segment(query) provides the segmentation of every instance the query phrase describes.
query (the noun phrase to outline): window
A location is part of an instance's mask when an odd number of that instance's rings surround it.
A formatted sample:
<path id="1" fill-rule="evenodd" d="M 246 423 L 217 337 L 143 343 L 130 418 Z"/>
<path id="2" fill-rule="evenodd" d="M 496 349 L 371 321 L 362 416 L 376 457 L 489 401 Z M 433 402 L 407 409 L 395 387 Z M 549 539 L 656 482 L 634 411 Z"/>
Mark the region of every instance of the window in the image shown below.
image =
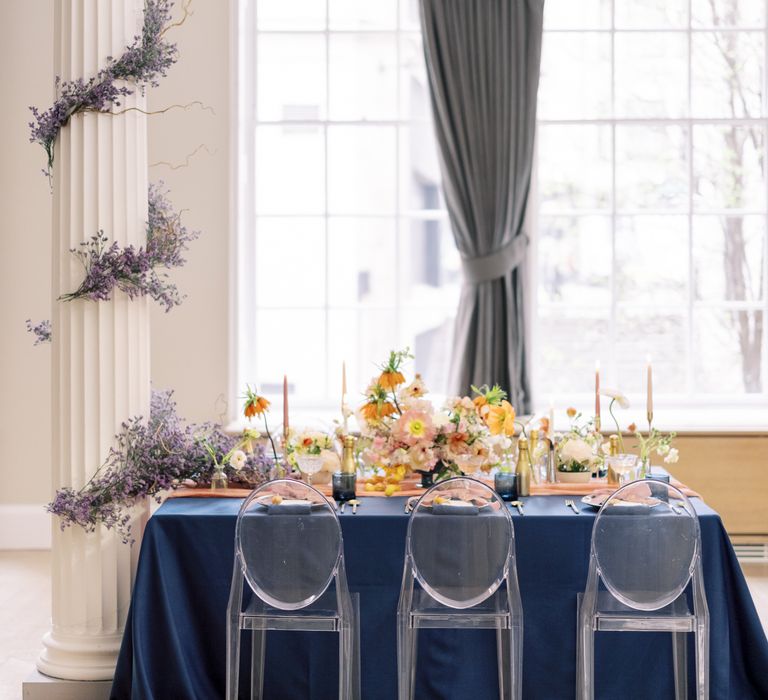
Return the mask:
<path id="1" fill-rule="evenodd" d="M 444 209 L 430 112 L 416 1 L 336 0 L 323 1 L 243 0 L 239 8 L 239 211 L 236 386 L 256 382 L 264 393 L 278 393 L 286 372 L 296 405 L 314 409 L 339 406 L 342 361 L 346 363 L 351 398 L 363 390 L 374 371 L 373 362 L 384 360 L 390 348 L 410 346 L 417 356 L 417 369 L 434 390 L 445 390 L 449 348 L 460 283 L 459 261 Z"/>
<path id="2" fill-rule="evenodd" d="M 535 180 L 532 196 L 535 270 L 533 384 L 538 404 L 576 402 L 590 391 L 595 360 L 601 360 L 604 383 L 641 398 L 646 356 L 653 356 L 658 404 L 687 406 L 709 402 L 742 406 L 766 403 L 766 315 L 768 184 L 766 180 L 766 20 L 764 0 L 546 0 Z M 350 391 L 363 390 L 376 362 L 394 347 L 410 346 L 416 352 L 417 366 L 434 392 L 445 392 L 461 268 L 444 209 L 420 37 L 417 0 L 240 0 L 238 7 L 238 271 L 235 297 L 236 387 L 255 381 L 264 392 L 277 394 L 287 372 L 295 404 L 313 411 L 338 405 L 342 361 L 346 361 Z"/>
<path id="3" fill-rule="evenodd" d="M 538 113 L 538 263 L 535 383 L 539 396 L 563 397 L 590 390 L 595 359 L 601 359 L 606 381 L 640 397 L 644 383 L 643 365 L 648 354 L 654 357 L 655 387 L 672 403 L 728 402 L 743 405 L 766 400 L 766 224 L 767 218 L 765 65 L 766 21 L 764 0 L 584 0 L 547 0 Z"/>

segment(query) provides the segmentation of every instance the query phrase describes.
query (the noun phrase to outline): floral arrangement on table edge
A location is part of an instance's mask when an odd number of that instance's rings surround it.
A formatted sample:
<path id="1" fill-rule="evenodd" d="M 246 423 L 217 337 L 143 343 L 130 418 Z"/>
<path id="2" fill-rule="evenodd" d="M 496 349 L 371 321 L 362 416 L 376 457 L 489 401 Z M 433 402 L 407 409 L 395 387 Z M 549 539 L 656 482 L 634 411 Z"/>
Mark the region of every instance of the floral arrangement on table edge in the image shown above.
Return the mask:
<path id="1" fill-rule="evenodd" d="M 596 419 L 584 419 L 581 414 L 573 408 L 568 408 L 566 412 L 571 422 L 569 430 L 564 434 L 555 436 L 558 471 L 565 472 L 587 472 L 599 467 L 603 460 L 599 448 L 602 441 L 602 435 L 596 428 Z"/>
<path id="2" fill-rule="evenodd" d="M 87 531 L 94 531 L 99 524 L 117 531 L 126 543 L 130 541 L 131 525 L 130 508 L 148 496 L 161 501 L 161 491 L 210 482 L 215 468 L 224 469 L 229 481 L 255 487 L 268 479 L 272 463 L 254 430 L 245 430 L 241 436 L 228 435 L 219 425 L 208 423 L 198 425 L 185 423 L 177 414 L 171 391 L 152 392 L 150 416 L 146 422 L 140 417 L 135 417 L 124 423 L 104 463 L 79 491 L 68 487 L 58 490 L 53 501 L 46 508 L 51 513 L 60 517 L 61 529 L 77 524 Z"/>
<path id="3" fill-rule="evenodd" d="M 170 23 L 172 3 L 168 0 L 145 0 L 142 34 L 136 37 L 119 58 L 107 57 L 107 65 L 87 81 L 82 78 L 63 82 L 57 76 L 56 86 L 59 96 L 52 106 L 44 112 L 35 107 L 30 107 L 34 120 L 28 124 L 31 130 L 30 142 L 39 143 L 45 150 L 47 157 L 47 169 L 43 171 L 50 179 L 54 158 L 54 146 L 61 129 L 66 126 L 73 115 L 84 112 L 109 113 L 113 107 L 120 106 L 122 98 L 133 94 L 134 89 L 121 81 L 130 81 L 143 93 L 147 85 L 157 87 L 159 77 L 165 76 L 169 68 L 176 62 L 178 53 L 176 45 L 165 41 L 164 34 L 174 25 Z M 188 2 L 183 5 L 186 18 Z"/>
<path id="4" fill-rule="evenodd" d="M 448 399 L 443 407 L 437 408 L 425 397 L 428 392 L 419 374 L 408 384 L 402 371 L 404 362 L 412 357 L 407 349 L 403 351 L 392 351 L 387 362 L 381 366 L 379 375 L 372 380 L 366 391 L 366 400 L 357 413 L 361 427 L 362 463 L 380 473 L 367 480 L 364 488 L 369 491 L 384 491 L 388 496 L 397 492 L 403 479 L 411 472 L 432 474 L 437 480 L 461 473 L 473 473 L 481 469 L 486 471 L 502 462 L 511 448 L 516 425 L 514 409 L 506 399 L 506 393 L 498 386 L 474 388 L 475 397 L 456 397 Z"/>

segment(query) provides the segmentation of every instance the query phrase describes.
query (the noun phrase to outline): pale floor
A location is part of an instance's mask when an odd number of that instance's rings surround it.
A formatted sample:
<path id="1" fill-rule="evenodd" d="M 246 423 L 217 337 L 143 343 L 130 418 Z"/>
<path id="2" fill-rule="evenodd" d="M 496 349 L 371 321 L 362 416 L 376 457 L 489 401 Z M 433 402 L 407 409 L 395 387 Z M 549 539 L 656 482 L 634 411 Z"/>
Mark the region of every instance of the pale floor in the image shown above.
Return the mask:
<path id="1" fill-rule="evenodd" d="M 19 700 L 21 696 L 21 683 L 33 669 L 35 660 L 40 649 L 40 640 L 48 628 L 50 613 L 50 582 L 49 577 L 50 553 L 46 551 L 36 552 L 0 551 L 0 700 Z M 768 563 L 750 563 L 743 566 L 759 615 L 768 634 Z"/>

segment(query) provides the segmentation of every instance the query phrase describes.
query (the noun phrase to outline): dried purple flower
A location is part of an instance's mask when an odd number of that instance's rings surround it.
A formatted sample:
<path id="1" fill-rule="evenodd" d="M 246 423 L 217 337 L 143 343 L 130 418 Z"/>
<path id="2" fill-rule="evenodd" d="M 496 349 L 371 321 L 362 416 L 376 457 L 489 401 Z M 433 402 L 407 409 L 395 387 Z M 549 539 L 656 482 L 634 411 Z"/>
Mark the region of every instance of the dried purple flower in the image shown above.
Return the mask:
<path id="1" fill-rule="evenodd" d="M 76 524 L 91 532 L 100 524 L 116 530 L 125 542 L 130 542 L 130 508 L 148 496 L 160 501 L 160 491 L 181 487 L 188 479 L 198 483 L 209 483 L 214 469 L 213 461 L 205 446 L 206 442 L 213 449 L 218 462 L 238 444 L 240 438 L 226 434 L 220 426 L 213 424 L 187 425 L 178 416 L 171 391 L 152 393 L 150 419 L 145 423 L 141 417 L 135 417 L 126 422 L 106 460 L 84 487 L 77 491 L 69 487 L 59 489 L 46 510 L 60 518 L 61 529 Z M 272 463 L 262 445 L 256 445 L 253 452 L 248 454 L 246 465 L 237 471 L 229 466 L 225 469 L 229 482 L 254 487 L 267 480 Z"/>
<path id="2" fill-rule="evenodd" d="M 164 192 L 162 183 L 149 186 L 148 197 L 147 243 L 145 248 L 130 245 L 122 249 L 116 241 L 108 246 L 108 239 L 102 230 L 71 252 L 80 259 L 85 271 L 85 278 L 76 291 L 61 296 L 59 300 L 68 301 L 76 299 L 109 300 L 115 287 L 124 292 L 132 299 L 138 296 L 148 295 L 169 310 L 182 302 L 182 298 L 167 274 L 159 270 L 183 266 L 185 260 L 182 254 L 188 247 L 188 243 L 198 237 L 199 232 L 190 232 L 181 222 L 181 214 L 174 211 Z"/>
<path id="3" fill-rule="evenodd" d="M 41 321 L 37 324 L 33 325 L 30 319 L 26 319 L 26 325 L 27 331 L 34 334 L 36 338 L 34 344 L 36 346 L 42 343 L 51 342 L 52 336 L 51 321 L 46 319 Z"/>
<path id="4" fill-rule="evenodd" d="M 115 85 L 115 81 L 132 81 L 143 94 L 146 85 L 157 86 L 159 77 L 166 75 L 168 68 L 176 62 L 178 52 L 175 44 L 168 43 L 163 37 L 170 20 L 172 4 L 169 0 L 146 0 L 142 32 L 119 58 L 108 57 L 107 66 L 86 82 L 83 78 L 62 82 L 58 76 L 55 83 L 60 95 L 53 105 L 43 113 L 37 107 L 29 107 L 35 120 L 28 124 L 31 130 L 30 141 L 42 145 L 47 155 L 47 175 L 50 176 L 54 158 L 54 146 L 59 133 L 74 114 L 86 111 L 110 112 L 113 107 L 121 105 L 120 98 L 133 94 L 133 89 L 125 85 Z"/>

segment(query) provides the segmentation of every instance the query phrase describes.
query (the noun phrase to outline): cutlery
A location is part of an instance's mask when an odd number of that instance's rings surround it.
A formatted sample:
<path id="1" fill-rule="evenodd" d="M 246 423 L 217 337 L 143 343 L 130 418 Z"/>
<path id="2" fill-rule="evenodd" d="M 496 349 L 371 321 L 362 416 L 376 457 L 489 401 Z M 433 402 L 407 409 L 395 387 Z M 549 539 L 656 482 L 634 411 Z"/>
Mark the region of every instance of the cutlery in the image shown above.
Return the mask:
<path id="1" fill-rule="evenodd" d="M 518 500 L 519 501 L 513 501 L 509 504 L 517 508 L 519 515 L 524 516 L 524 504 L 523 502 Z"/>
<path id="2" fill-rule="evenodd" d="M 579 509 L 576 507 L 575 502 L 571 499 L 565 499 L 565 505 L 573 510 L 575 514 L 579 515 L 580 513 Z"/>
<path id="3" fill-rule="evenodd" d="M 345 501 L 341 503 L 340 509 L 340 513 L 343 514 L 347 503 L 346 501 Z"/>
<path id="4" fill-rule="evenodd" d="M 353 515 L 357 513 L 357 509 L 360 504 L 361 506 L 361 502 L 356 499 L 354 499 L 349 501 L 349 502 L 352 507 L 352 513 Z"/>

